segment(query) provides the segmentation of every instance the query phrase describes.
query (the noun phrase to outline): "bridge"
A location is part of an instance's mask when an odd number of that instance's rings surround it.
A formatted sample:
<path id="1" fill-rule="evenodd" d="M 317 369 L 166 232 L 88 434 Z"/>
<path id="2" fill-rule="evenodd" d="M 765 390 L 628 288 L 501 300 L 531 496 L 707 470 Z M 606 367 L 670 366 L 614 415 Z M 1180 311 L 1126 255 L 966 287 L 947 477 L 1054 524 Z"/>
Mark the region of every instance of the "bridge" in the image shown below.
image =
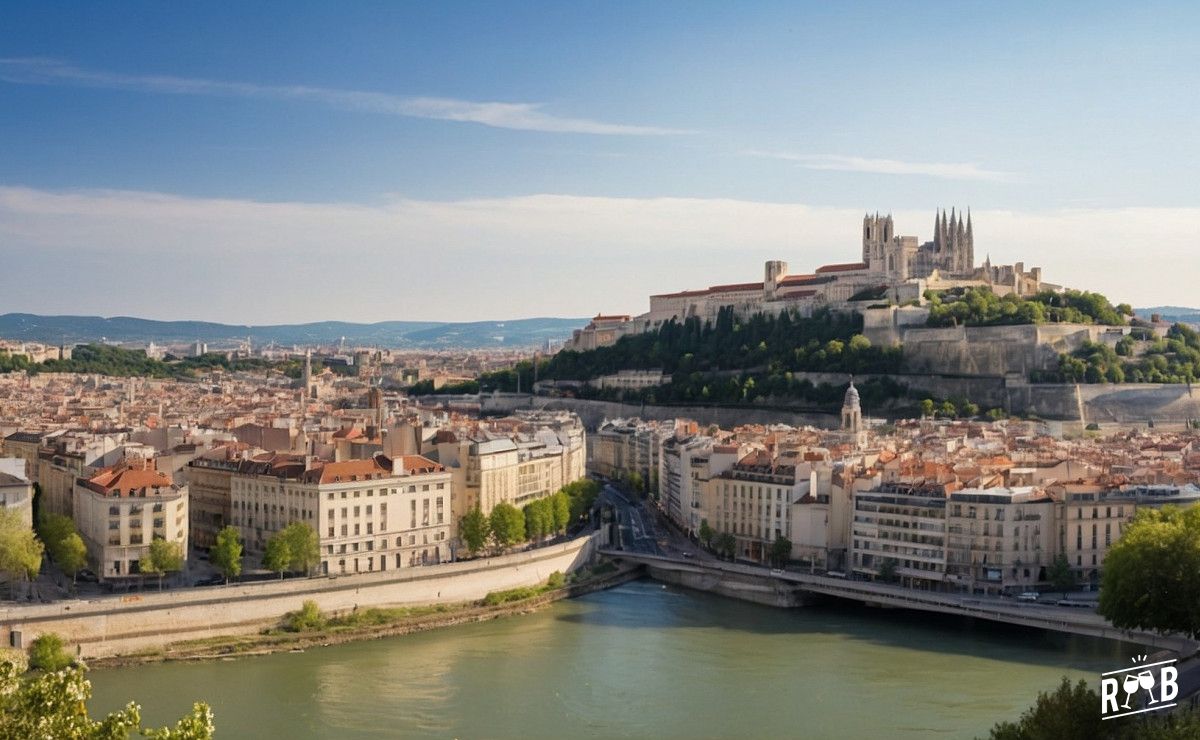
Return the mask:
<path id="1" fill-rule="evenodd" d="M 813 595 L 856 601 L 867 605 L 907 609 L 978 618 L 989 621 L 1134 643 L 1189 656 L 1196 652 L 1200 644 L 1180 635 L 1161 635 L 1142 631 L 1117 629 L 1099 614 L 1075 607 L 1061 607 L 1032 602 L 915 590 L 881 583 L 851 580 L 812 573 L 777 570 L 696 557 L 682 558 L 612 549 L 601 549 L 599 553 L 613 558 L 644 565 L 651 577 L 667 582 L 777 606 L 798 606 L 810 601 Z"/>

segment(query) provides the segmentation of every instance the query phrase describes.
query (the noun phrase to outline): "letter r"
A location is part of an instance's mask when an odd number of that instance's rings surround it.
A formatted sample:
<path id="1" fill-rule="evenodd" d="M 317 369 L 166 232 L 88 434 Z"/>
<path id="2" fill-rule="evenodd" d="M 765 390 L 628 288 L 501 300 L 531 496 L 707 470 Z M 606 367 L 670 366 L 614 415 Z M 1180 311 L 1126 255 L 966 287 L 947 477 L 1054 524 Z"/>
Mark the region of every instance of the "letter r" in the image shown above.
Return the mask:
<path id="1" fill-rule="evenodd" d="M 1118 681 L 1114 678 L 1104 678 L 1101 683 L 1102 693 L 1102 706 L 1101 711 L 1102 715 L 1107 714 L 1111 711 L 1115 712 L 1119 709 L 1117 700 L 1118 686 Z"/>

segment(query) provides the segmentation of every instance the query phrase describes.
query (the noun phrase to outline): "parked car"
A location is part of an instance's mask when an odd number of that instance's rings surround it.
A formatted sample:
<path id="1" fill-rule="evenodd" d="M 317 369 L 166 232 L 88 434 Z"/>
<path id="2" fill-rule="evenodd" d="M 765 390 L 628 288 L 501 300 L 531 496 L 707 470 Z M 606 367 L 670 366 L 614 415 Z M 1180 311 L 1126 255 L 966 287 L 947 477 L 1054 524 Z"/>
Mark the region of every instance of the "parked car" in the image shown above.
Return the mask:
<path id="1" fill-rule="evenodd" d="M 92 571 L 88 569 L 81 569 L 76 573 L 75 580 L 82 582 L 95 583 L 99 581 L 98 576 Z"/>
<path id="2" fill-rule="evenodd" d="M 1039 600 L 1039 592 L 1022 592 L 1018 597 L 1019 600 L 1024 601 L 1030 601 L 1034 602 Z"/>

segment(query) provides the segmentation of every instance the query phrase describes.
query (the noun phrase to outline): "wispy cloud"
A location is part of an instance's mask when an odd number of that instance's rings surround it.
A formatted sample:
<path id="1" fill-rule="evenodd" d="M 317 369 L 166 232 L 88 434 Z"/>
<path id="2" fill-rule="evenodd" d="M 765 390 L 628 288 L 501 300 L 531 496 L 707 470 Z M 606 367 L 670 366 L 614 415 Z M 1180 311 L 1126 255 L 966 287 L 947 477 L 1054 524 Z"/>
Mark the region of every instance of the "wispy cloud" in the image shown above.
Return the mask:
<path id="1" fill-rule="evenodd" d="M 0 186 L 0 250 L 7 260 L 0 274 L 0 310 L 201 317 L 252 323 L 335 318 L 378 321 L 387 318 L 477 319 L 495 315 L 497 305 L 510 315 L 593 315 L 598 311 L 640 312 L 652 293 L 756 279 L 765 259 L 786 259 L 797 274 L 859 254 L 862 210 L 727 199 L 598 197 L 557 194 L 447 201 L 383 198 L 374 203 L 270 202 L 123 191 L 54 191 Z M 1047 280 L 1101 291 L 1114 299 L 1145 305 L 1194 303 L 1194 271 L 1161 269 L 1192 252 L 1200 208 L 1095 208 L 1040 211 L 973 210 L 977 258 L 1042 266 Z M 927 238 L 932 211 L 895 211 L 898 232 Z M 58 290 L 45 291 L 45 276 L 53 274 Z M 250 310 L 245 301 L 213 296 L 253 296 Z"/>
<path id="2" fill-rule="evenodd" d="M 213 96 L 306 101 L 338 108 L 407 117 L 475 123 L 496 128 L 544 132 L 607 135 L 656 136 L 691 133 L 686 130 L 605 122 L 588 119 L 557 116 L 544 111 L 541 103 L 483 102 L 450 98 L 405 96 L 378 92 L 291 85 L 285 86 L 156 75 L 132 75 L 80 68 L 57 59 L 34 58 L 0 58 L 0 80 L 18 84 L 56 85 L 125 90 L 156 94 Z"/>
<path id="3" fill-rule="evenodd" d="M 745 154 L 752 156 L 777 159 L 794 162 L 807 169 L 841 171 L 896 175 L 914 175 L 956 180 L 1007 181 L 1014 179 L 1014 173 L 986 169 L 974 163 L 934 163 L 908 162 L 899 160 L 836 155 L 807 155 L 776 151 L 746 150 Z"/>

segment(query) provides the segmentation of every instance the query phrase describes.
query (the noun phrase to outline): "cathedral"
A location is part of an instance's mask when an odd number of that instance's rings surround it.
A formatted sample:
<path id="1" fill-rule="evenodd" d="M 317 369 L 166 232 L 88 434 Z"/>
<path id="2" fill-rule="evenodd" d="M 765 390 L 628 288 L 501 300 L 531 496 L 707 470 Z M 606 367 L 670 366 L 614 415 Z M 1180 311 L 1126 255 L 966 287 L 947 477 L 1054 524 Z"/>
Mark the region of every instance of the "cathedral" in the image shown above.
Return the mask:
<path id="1" fill-rule="evenodd" d="M 892 216 L 865 215 L 863 221 L 862 260 L 871 271 L 899 280 L 928 277 L 936 271 L 945 278 L 973 278 L 975 273 L 973 226 L 968 212 L 965 219 L 952 208 L 949 217 L 943 209 L 936 214 L 932 241 L 918 244 L 916 237 L 895 235 Z"/>

